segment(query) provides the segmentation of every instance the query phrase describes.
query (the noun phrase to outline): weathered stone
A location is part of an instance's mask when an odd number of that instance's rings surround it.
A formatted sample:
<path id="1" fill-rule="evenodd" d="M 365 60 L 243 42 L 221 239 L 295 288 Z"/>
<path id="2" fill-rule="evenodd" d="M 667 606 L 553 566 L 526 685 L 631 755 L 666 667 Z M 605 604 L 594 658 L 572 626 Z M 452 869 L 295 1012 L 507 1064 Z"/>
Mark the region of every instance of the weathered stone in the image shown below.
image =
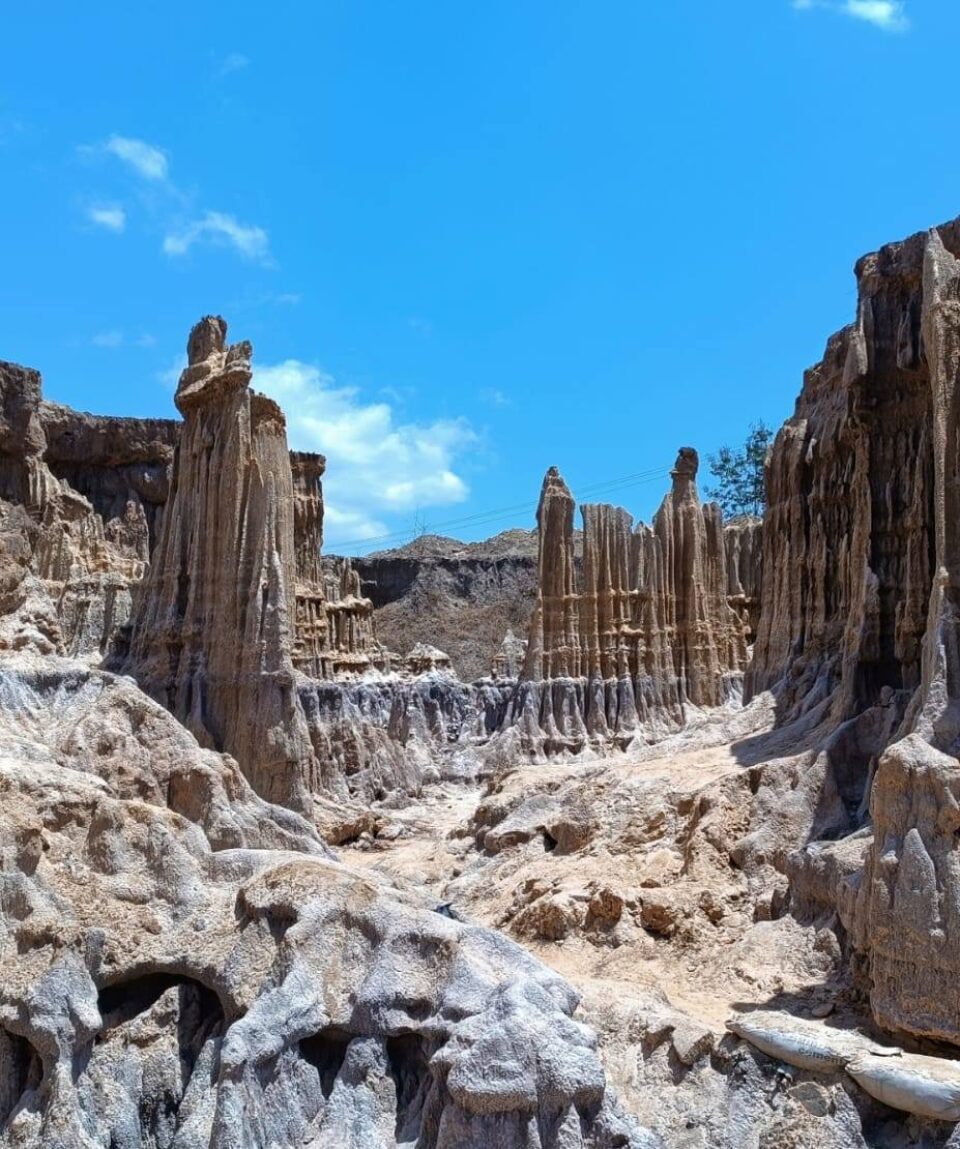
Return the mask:
<path id="1" fill-rule="evenodd" d="M 315 767 L 306 721 L 298 700 L 293 662 L 296 567 L 293 481 L 282 413 L 272 401 L 251 391 L 250 344 L 227 345 L 224 320 L 206 317 L 191 331 L 188 358 L 175 398 L 184 419 L 161 536 L 140 597 L 131 640 L 129 667 L 144 689 L 180 718 L 202 744 L 231 753 L 261 795 L 296 809 L 309 812 Z"/>
<path id="2" fill-rule="evenodd" d="M 539 590 L 532 620 L 524 670 L 513 711 L 528 753 L 539 755 L 627 744 L 637 736 L 652 740 L 684 725 L 687 707 L 714 708 L 736 696 L 747 658 L 750 610 L 740 575 L 747 577 L 752 595 L 756 593 L 756 565 L 731 544 L 730 556 L 718 506 L 701 504 L 696 491 L 697 455 L 684 447 L 673 472 L 673 486 L 650 526 L 635 527 L 627 511 L 607 505 L 583 505 L 583 578 L 578 580 L 574 561 L 573 498 L 555 467 L 545 477 L 538 514 L 540 534 Z"/>

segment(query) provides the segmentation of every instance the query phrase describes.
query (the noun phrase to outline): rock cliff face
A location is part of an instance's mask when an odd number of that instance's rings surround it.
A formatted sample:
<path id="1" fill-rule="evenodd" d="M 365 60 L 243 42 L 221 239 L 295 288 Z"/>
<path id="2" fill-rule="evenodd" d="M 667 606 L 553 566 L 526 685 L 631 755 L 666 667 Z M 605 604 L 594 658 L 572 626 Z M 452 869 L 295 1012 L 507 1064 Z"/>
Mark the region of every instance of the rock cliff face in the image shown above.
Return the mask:
<path id="1" fill-rule="evenodd" d="M 931 232 L 921 243 L 908 241 L 898 256 L 912 268 L 922 260 L 921 298 L 902 318 L 901 328 L 920 311 L 920 333 L 910 326 L 910 339 L 920 339 L 928 380 L 927 413 L 913 466 L 926 485 L 916 488 L 909 527 L 935 543 L 919 564 L 910 548 L 917 540 L 901 540 L 898 549 L 907 585 L 894 654 L 901 661 L 904 685 L 912 684 L 917 672 L 916 624 L 911 613 L 922 588 L 915 583 L 926 573 L 928 607 L 919 660 L 920 684 L 911 701 L 903 729 L 912 732 L 881 756 L 869 800 L 874 836 L 857 894 L 856 921 L 857 942 L 870 959 L 872 1011 L 882 1025 L 960 1043 L 960 1005 L 953 990 L 960 972 L 960 877 L 956 869 L 956 844 L 960 823 L 960 634 L 960 529 L 958 428 L 960 424 L 960 260 L 960 230 L 955 226 Z"/>
<path id="2" fill-rule="evenodd" d="M 752 645 L 756 638 L 761 606 L 763 557 L 762 540 L 762 519 L 745 519 L 726 524 L 724 530 L 727 561 L 728 602 L 739 614 L 746 627 L 748 644 Z"/>
<path id="3" fill-rule="evenodd" d="M 232 753 L 261 796 L 299 810 L 311 810 L 315 765 L 304 716 L 298 702 L 293 661 L 297 575 L 293 478 L 282 413 L 272 401 L 251 391 L 250 344 L 226 344 L 226 323 L 207 317 L 192 330 L 188 344 L 188 365 L 181 377 L 175 400 L 184 418 L 161 535 L 143 587 L 133 627 L 128 667 L 143 688 L 176 715 L 203 745 Z"/>
<path id="4" fill-rule="evenodd" d="M 17 647 L 39 644 L 50 651 L 98 658 L 109 654 L 131 611 L 131 589 L 143 574 L 162 513 L 177 430 L 174 422 L 161 420 L 117 420 L 78 413 L 42 400 L 40 374 L 14 364 L 0 362 L 0 512 L 4 561 L 1 590 L 6 614 L 0 627 L 0 646 Z"/>
<path id="5" fill-rule="evenodd" d="M 520 636 L 527 633 L 537 585 L 537 533 L 513 529 L 481 543 L 464 543 L 436 536 L 426 536 L 396 550 L 382 552 L 353 560 L 353 567 L 360 576 L 362 593 L 373 602 L 373 617 L 379 640 L 388 648 L 405 654 L 418 643 L 434 644 L 450 656 L 453 669 L 465 681 L 474 681 L 489 675 L 508 631 Z M 576 541 L 576 563 L 580 562 L 579 532 Z"/>
<path id="6" fill-rule="evenodd" d="M 682 449 L 673 472 L 673 486 L 650 526 L 637 525 L 623 509 L 605 505 L 583 505 L 583 573 L 579 580 L 574 561 L 574 499 L 555 467 L 545 477 L 538 513 L 539 538 L 538 591 L 530 628 L 523 678 L 513 710 L 527 750 L 534 753 L 578 752 L 589 745 L 627 744 L 636 737 L 654 737 L 683 725 L 688 707 L 713 708 L 736 696 L 747 659 L 750 601 L 757 591 L 752 528 L 725 534 L 718 506 L 700 504 L 696 489 L 697 455 L 691 448 Z"/>
<path id="7" fill-rule="evenodd" d="M 960 973 L 960 920 L 955 909 L 960 889 L 954 863 L 960 771 L 957 765 L 960 693 L 956 600 L 958 579 L 957 447 L 960 316 L 960 224 L 955 222 L 868 255 L 857 264 L 859 296 L 856 322 L 829 340 L 824 361 L 807 373 L 795 414 L 778 434 L 767 464 L 768 509 L 763 528 L 762 609 L 747 691 L 752 694 L 773 686 L 781 724 L 825 738 L 826 754 L 843 759 L 849 790 L 868 796 L 872 835 L 859 838 L 859 850 L 828 843 L 799 853 L 792 862 L 797 888 L 816 888 L 817 875 L 833 874 L 829 896 L 864 959 L 874 1017 L 885 1027 L 960 1043 L 960 1007 L 951 989 Z"/>

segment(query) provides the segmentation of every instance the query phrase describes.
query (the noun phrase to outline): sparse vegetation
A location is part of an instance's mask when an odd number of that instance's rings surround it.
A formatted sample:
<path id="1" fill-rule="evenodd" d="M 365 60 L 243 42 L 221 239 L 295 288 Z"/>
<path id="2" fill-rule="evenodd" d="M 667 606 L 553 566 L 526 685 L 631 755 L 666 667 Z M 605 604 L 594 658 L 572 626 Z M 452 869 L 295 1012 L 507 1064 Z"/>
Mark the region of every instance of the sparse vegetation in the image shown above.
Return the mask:
<path id="1" fill-rule="evenodd" d="M 774 433 L 762 420 L 751 424 L 744 445 L 738 449 L 723 445 L 717 453 L 708 457 L 710 471 L 717 484 L 707 490 L 708 497 L 719 503 L 727 520 L 751 516 L 758 517 L 763 515 L 765 507 L 764 463 L 767 450 Z"/>

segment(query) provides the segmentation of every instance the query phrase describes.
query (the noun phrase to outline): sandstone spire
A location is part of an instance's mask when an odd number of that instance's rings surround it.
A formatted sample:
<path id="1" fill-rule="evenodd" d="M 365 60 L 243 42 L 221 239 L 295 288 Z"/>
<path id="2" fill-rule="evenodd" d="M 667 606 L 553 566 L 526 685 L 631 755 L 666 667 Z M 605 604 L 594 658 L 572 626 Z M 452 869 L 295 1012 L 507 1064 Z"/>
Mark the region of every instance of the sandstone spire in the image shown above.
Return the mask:
<path id="1" fill-rule="evenodd" d="M 729 583 L 727 545 L 719 507 L 700 504 L 696 484 L 698 457 L 693 448 L 681 448 L 672 475 L 672 486 L 651 525 L 634 528 L 632 517 L 620 507 L 588 504 L 583 506 L 583 585 L 577 585 L 573 545 L 573 497 L 554 467 L 545 477 L 539 508 L 539 590 L 516 712 L 533 752 L 581 749 L 587 740 L 627 742 L 642 729 L 649 735 L 682 726 L 685 706 L 716 707 L 730 697 L 746 663 L 749 622 L 729 601 L 743 589 Z"/>
<path id="2" fill-rule="evenodd" d="M 313 754 L 297 696 L 292 658 L 297 557 L 294 542 L 294 489 L 283 414 L 273 401 L 251 391 L 250 343 L 226 344 L 226 322 L 209 316 L 193 327 L 188 344 L 188 365 L 181 377 L 175 400 L 184 419 L 160 541 L 144 585 L 132 635 L 130 667 L 142 686 L 180 718 L 203 744 L 230 752 L 263 797 L 307 811 Z"/>
<path id="3" fill-rule="evenodd" d="M 573 529 L 575 501 L 557 468 L 550 466 L 543 481 L 537 515 L 539 535 L 537 600 L 532 617 L 525 672 L 527 677 L 538 680 L 580 675 L 579 608 L 574 596 L 574 562 Z"/>

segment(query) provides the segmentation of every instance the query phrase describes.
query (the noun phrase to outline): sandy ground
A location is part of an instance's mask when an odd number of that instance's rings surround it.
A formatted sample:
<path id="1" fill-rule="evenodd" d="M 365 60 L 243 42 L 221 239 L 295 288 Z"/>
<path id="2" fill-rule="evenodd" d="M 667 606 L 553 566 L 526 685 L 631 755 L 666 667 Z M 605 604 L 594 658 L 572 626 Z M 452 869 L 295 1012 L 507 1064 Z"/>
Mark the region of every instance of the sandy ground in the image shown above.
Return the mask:
<path id="1" fill-rule="evenodd" d="M 597 842 L 585 851 L 560 858 L 530 844 L 490 856 L 478 847 L 470 818 L 489 796 L 488 786 L 433 786 L 418 802 L 404 809 L 389 811 L 389 826 L 374 842 L 362 840 L 339 850 L 344 861 L 355 867 L 376 869 L 401 886 L 417 888 L 439 904 L 449 903 L 462 917 L 505 930 L 580 989 L 587 1015 L 604 1003 L 665 997 L 670 1004 L 719 1034 L 735 1006 L 787 998 L 806 1011 L 831 1009 L 839 990 L 829 975 L 829 942 L 787 916 L 775 921 L 756 921 L 755 910 L 732 884 L 729 875 L 696 858 L 687 866 L 705 888 L 716 888 L 725 901 L 722 923 L 677 929 L 672 937 L 658 937 L 625 918 L 612 935 L 592 935 L 578 929 L 555 941 L 525 935 L 512 926 L 509 913 L 525 883 L 548 881 L 564 891 L 586 884 L 603 882 L 620 889 L 639 889 L 650 880 L 643 868 L 659 858 L 644 842 L 635 849 L 622 839 Z M 751 736 L 770 730 L 770 710 L 757 707 L 751 715 L 741 710 L 719 722 L 635 754 L 598 761 L 522 767 L 514 777 L 514 787 L 529 794 L 557 792 L 610 793 L 611 825 L 627 816 L 636 821 L 643 811 L 615 810 L 616 804 L 654 807 L 664 794 L 682 808 L 683 796 L 722 793 L 725 780 L 741 781 L 752 763 L 788 749 L 771 733 L 765 743 Z M 655 844 L 661 854 L 680 855 L 683 846 L 668 836 Z M 745 735 L 751 735 L 749 756 L 742 747 Z M 737 816 L 735 796 L 728 817 Z"/>

